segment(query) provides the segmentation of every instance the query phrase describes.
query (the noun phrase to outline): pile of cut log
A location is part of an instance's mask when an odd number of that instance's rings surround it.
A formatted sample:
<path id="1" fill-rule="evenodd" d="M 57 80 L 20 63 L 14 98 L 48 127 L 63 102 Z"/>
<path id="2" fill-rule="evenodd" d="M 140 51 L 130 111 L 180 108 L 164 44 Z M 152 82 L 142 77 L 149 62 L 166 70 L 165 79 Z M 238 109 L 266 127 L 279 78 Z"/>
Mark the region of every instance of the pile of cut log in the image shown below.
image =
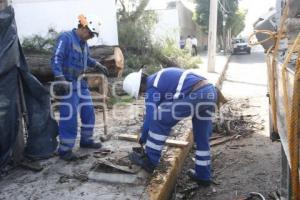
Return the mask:
<path id="1" fill-rule="evenodd" d="M 124 69 L 124 57 L 122 51 L 119 47 L 103 46 L 99 46 L 101 47 L 95 47 L 91 48 L 91 57 L 96 59 L 108 68 L 110 76 L 111 77 L 121 77 Z"/>
<path id="2" fill-rule="evenodd" d="M 105 46 L 99 46 L 91 48 L 91 57 L 95 59 L 107 67 L 109 71 L 109 77 L 121 77 L 123 72 L 124 66 L 124 57 L 122 52 L 119 47 Z M 54 77 L 52 72 L 50 62 L 51 64 L 51 54 L 47 54 L 39 53 L 41 54 L 26 52 L 25 54 L 26 60 L 31 71 L 33 75 L 34 75 L 43 83 L 54 81 Z"/>

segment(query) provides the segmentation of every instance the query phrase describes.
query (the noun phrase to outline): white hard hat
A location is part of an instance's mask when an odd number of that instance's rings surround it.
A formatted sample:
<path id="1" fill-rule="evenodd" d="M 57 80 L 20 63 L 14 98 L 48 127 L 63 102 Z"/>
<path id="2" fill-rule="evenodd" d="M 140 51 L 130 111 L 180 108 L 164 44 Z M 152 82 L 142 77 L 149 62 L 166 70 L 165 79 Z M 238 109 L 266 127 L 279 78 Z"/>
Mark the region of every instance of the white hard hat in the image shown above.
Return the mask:
<path id="1" fill-rule="evenodd" d="M 96 35 L 97 35 L 97 37 L 99 36 L 101 23 L 99 17 L 95 16 L 89 16 L 81 15 L 77 18 L 79 19 L 79 23 L 82 25 L 87 27 L 90 31 Z"/>
<path id="2" fill-rule="evenodd" d="M 138 98 L 140 88 L 141 84 L 142 74 L 142 68 L 139 72 L 135 72 L 131 73 L 125 77 L 125 78 L 123 82 L 123 90 L 128 94 L 133 97 Z"/>

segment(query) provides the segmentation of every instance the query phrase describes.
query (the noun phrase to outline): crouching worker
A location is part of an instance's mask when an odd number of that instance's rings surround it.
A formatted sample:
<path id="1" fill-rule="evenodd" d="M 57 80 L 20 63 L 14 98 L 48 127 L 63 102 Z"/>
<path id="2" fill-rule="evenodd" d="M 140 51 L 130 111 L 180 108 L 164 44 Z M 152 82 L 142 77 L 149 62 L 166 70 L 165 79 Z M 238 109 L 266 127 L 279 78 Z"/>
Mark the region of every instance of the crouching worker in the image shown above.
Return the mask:
<path id="1" fill-rule="evenodd" d="M 93 138 L 95 119 L 94 107 L 88 86 L 86 80 L 82 79 L 82 75 L 86 71 L 88 67 L 92 67 L 107 77 L 108 72 L 106 67 L 97 62 L 89 56 L 89 48 L 86 42 L 99 34 L 100 22 L 99 20 L 92 18 L 87 18 L 82 15 L 79 18 L 79 23 L 78 28 L 68 32 L 62 33 L 59 38 L 51 61 L 52 69 L 55 76 L 55 81 L 53 85 L 54 96 L 59 99 L 59 109 L 60 113 L 59 130 L 59 134 L 60 142 L 58 151 L 61 159 L 68 161 L 76 160 L 79 157 L 71 151 L 75 144 L 77 133 L 77 114 L 80 113 L 81 123 L 81 133 L 80 148 L 86 148 L 98 149 L 102 146 L 100 142 L 95 142 Z"/>
<path id="2" fill-rule="evenodd" d="M 159 163 L 161 157 L 161 153 L 163 149 L 172 127 L 176 125 L 179 121 L 187 117 L 191 116 L 192 118 L 194 139 L 197 145 L 196 158 L 196 165 L 195 170 L 189 170 L 188 174 L 192 180 L 196 181 L 200 185 L 209 186 L 211 182 L 211 157 L 209 141 L 212 130 L 212 119 L 215 111 L 217 95 L 215 87 L 206 80 L 205 78 L 190 71 L 172 67 L 160 70 L 158 73 L 148 76 L 141 71 L 129 74 L 125 79 L 123 85 L 123 89 L 130 95 L 136 98 L 140 95 L 145 95 L 146 113 L 141 135 L 139 142 L 145 146 L 145 154 L 139 154 L 133 151 L 129 156 L 131 162 L 142 167 L 147 171 L 151 173 Z"/>

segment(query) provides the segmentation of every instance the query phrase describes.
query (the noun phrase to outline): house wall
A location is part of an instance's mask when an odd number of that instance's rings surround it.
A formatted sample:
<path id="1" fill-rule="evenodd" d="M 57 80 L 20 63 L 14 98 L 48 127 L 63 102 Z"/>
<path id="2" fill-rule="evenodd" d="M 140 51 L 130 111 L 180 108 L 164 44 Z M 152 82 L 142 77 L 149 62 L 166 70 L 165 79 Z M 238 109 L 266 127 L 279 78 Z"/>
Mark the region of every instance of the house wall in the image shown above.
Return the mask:
<path id="1" fill-rule="evenodd" d="M 90 45 L 118 45 L 118 37 L 116 13 L 116 9 L 115 0 L 13 0 L 12 4 L 15 10 L 16 20 L 18 28 L 18 32 L 20 39 L 37 34 L 44 36 L 47 34 L 49 27 L 53 27 L 57 31 L 67 31 L 72 29 L 77 26 L 78 22 L 77 18 L 79 14 L 87 14 L 99 17 L 101 24 L 101 30 L 100 37 L 89 41 Z"/>
<path id="2" fill-rule="evenodd" d="M 207 35 L 202 32 L 199 25 L 193 20 L 193 12 L 189 9 L 180 1 L 177 2 L 177 7 L 179 19 L 180 31 L 181 37 L 182 35 L 185 39 L 189 35 L 195 35 L 198 40 L 198 47 L 201 49 L 203 49 L 206 44 L 207 46 Z"/>
<path id="3" fill-rule="evenodd" d="M 180 28 L 179 24 L 178 15 L 177 9 L 168 9 L 164 10 L 158 10 L 154 11 L 157 13 L 158 20 L 158 23 L 155 25 L 153 37 L 154 40 L 160 42 L 158 41 L 162 41 L 168 38 L 173 40 L 177 42 L 177 43 L 179 47 L 180 33 Z"/>

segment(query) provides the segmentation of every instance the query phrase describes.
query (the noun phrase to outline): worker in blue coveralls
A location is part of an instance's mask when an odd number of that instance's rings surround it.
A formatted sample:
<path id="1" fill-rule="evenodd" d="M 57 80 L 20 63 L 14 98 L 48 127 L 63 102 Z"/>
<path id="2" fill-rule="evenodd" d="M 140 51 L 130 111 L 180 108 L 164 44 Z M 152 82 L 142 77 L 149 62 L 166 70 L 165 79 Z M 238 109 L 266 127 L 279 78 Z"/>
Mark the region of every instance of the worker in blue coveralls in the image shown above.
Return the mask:
<path id="1" fill-rule="evenodd" d="M 145 95 L 145 100 L 146 112 L 139 143 L 145 146 L 145 150 L 143 154 L 132 152 L 129 156 L 131 162 L 142 167 L 147 171 L 151 173 L 159 163 L 164 146 L 172 127 L 176 125 L 179 121 L 187 117 L 191 116 L 192 118 L 194 139 L 197 145 L 195 168 L 188 171 L 189 177 L 200 185 L 205 186 L 209 186 L 211 182 L 211 155 L 209 141 L 212 131 L 212 121 L 216 105 L 217 95 L 216 88 L 203 77 L 190 70 L 185 70 L 175 67 L 169 67 L 161 70 L 153 75 L 148 76 L 141 71 L 129 74 L 125 79 L 123 83 L 123 89 L 131 96 L 137 98 L 141 95 Z"/>
<path id="2" fill-rule="evenodd" d="M 55 77 L 55 81 L 53 85 L 53 94 L 60 99 L 59 104 L 60 117 L 59 126 L 59 136 L 60 140 L 58 152 L 61 159 L 68 161 L 75 161 L 78 157 L 72 150 L 76 142 L 77 130 L 77 113 L 80 113 L 81 123 L 81 133 L 80 148 L 87 148 L 98 149 L 102 146 L 100 142 L 95 142 L 93 138 L 93 132 L 95 121 L 94 107 L 88 86 L 86 80 L 81 78 L 89 66 L 95 69 L 106 76 L 108 75 L 107 68 L 95 60 L 90 57 L 87 41 L 96 36 L 98 37 L 100 26 L 100 21 L 95 18 L 88 18 L 83 15 L 78 16 L 79 21 L 78 28 L 71 31 L 62 33 L 59 38 L 51 60 L 52 69 Z"/>

